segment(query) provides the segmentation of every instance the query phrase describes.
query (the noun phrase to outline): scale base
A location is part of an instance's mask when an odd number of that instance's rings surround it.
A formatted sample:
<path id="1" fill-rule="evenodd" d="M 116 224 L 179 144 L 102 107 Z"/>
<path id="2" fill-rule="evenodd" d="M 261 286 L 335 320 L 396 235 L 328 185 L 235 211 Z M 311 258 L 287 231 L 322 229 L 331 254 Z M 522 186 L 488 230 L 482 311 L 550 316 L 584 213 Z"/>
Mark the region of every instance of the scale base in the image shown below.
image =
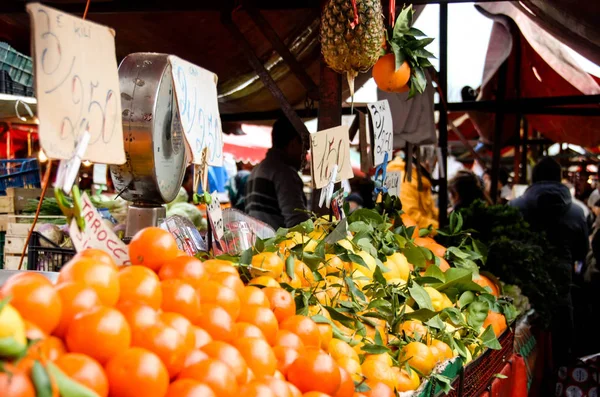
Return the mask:
<path id="1" fill-rule="evenodd" d="M 147 227 L 158 226 L 166 217 L 166 208 L 163 206 L 141 206 L 131 204 L 128 209 L 126 229 L 125 233 L 125 237 L 132 237 L 139 231 Z"/>

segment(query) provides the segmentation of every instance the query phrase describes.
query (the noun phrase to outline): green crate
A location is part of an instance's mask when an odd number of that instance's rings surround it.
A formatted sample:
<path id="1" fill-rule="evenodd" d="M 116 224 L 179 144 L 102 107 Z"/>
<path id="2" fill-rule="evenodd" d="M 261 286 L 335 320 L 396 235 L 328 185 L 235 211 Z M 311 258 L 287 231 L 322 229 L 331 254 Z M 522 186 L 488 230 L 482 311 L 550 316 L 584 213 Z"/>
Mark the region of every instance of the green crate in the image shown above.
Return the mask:
<path id="1" fill-rule="evenodd" d="M 4 253 L 5 237 L 6 233 L 5 231 L 1 231 L 0 234 L 0 269 L 2 269 L 4 265 Z"/>
<path id="2" fill-rule="evenodd" d="M 32 58 L 20 53 L 4 42 L 0 42 L 0 70 L 6 70 L 13 81 L 29 87 L 33 87 L 33 65 Z"/>

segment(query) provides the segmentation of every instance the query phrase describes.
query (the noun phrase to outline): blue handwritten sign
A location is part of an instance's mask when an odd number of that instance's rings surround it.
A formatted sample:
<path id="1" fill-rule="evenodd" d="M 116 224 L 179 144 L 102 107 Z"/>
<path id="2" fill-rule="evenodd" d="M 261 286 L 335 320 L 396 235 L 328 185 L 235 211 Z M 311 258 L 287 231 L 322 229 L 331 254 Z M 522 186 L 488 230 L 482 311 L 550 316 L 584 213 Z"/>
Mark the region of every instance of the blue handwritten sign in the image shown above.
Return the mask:
<path id="1" fill-rule="evenodd" d="M 217 76 L 213 73 L 175 56 L 170 56 L 169 60 L 171 64 L 177 102 L 188 150 L 191 152 L 193 164 L 201 164 L 203 148 L 208 147 L 208 165 L 223 166 L 223 147 L 222 130 L 217 97 Z"/>
<path id="2" fill-rule="evenodd" d="M 56 159 L 68 159 L 72 156 L 77 139 L 85 130 L 89 131 L 91 138 L 83 159 L 98 163 L 111 164 L 124 164 L 125 158 L 121 114 L 121 105 L 118 72 L 115 51 L 115 34 L 110 28 L 84 20 L 38 3 L 31 3 L 26 6 L 31 19 L 35 73 L 35 85 L 38 104 L 39 134 L 41 145 L 48 157 Z"/>
<path id="3" fill-rule="evenodd" d="M 393 129 L 392 116 L 388 101 L 386 100 L 380 101 L 368 104 L 368 108 L 371 118 L 371 126 L 373 130 L 372 149 L 374 163 L 372 165 L 377 166 L 383 163 L 386 155 L 391 159 L 393 158 Z"/>

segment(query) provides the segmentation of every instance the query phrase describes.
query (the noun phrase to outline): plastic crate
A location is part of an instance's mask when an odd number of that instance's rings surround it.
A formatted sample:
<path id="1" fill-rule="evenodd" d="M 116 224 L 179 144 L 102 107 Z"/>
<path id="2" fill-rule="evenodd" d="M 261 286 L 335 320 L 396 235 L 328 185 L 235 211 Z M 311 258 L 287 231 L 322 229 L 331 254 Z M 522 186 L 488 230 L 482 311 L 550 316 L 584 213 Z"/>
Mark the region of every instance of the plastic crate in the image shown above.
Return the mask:
<path id="1" fill-rule="evenodd" d="M 7 71 L 0 71 L 0 93 L 18 96 L 33 97 L 34 92 L 32 87 L 28 87 L 22 84 L 13 81 Z"/>
<path id="2" fill-rule="evenodd" d="M 27 87 L 33 87 L 33 63 L 32 58 L 25 55 L 17 51 L 6 43 L 0 41 L 0 70 L 7 71 L 13 81 Z"/>
<path id="3" fill-rule="evenodd" d="M 76 250 L 62 248 L 57 245 L 37 232 L 34 232 L 29 240 L 28 249 L 28 259 L 27 264 L 28 270 L 58 272 L 62 267 L 65 264 L 76 254 Z"/>
<path id="4" fill-rule="evenodd" d="M 11 187 L 16 188 L 40 188 L 41 186 L 39 165 L 36 158 L 31 159 L 0 160 L 0 196 L 6 196 L 6 189 Z"/>

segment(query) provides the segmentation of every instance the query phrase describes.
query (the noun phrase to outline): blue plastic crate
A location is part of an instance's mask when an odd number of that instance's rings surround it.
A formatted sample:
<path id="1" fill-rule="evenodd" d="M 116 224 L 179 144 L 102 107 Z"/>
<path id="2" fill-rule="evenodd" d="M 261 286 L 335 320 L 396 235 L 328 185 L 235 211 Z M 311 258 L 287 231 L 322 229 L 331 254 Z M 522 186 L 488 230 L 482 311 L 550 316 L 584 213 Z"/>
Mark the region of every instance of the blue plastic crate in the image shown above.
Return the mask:
<path id="1" fill-rule="evenodd" d="M 11 187 L 16 188 L 41 188 L 40 172 L 37 158 L 25 159 L 0 160 L 0 196 L 6 196 L 6 189 Z"/>
<path id="2" fill-rule="evenodd" d="M 0 70 L 4 70 L 8 72 L 13 81 L 21 84 L 27 87 L 33 87 L 33 65 L 32 58 L 17 51 L 5 42 L 0 42 Z"/>

